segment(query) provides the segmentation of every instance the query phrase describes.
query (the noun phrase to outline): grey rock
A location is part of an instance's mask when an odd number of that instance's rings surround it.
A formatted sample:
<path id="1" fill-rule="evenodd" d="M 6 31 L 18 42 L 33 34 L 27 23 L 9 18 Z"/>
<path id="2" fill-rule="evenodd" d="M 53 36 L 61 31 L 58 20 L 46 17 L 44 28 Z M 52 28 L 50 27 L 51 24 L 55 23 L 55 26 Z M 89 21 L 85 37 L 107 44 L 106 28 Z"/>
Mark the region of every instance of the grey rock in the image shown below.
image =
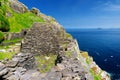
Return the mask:
<path id="1" fill-rule="evenodd" d="M 5 70 L 4 68 L 1 72 L 0 70 L 0 76 L 2 76 L 8 73 L 9 70 L 5 68 Z"/>
<path id="2" fill-rule="evenodd" d="M 4 64 L 0 62 L 0 71 L 2 71 L 5 67 L 5 65 Z"/>
<path id="3" fill-rule="evenodd" d="M 11 76 L 6 79 L 8 80 L 20 80 L 20 77 L 17 75 L 11 75 Z"/>
<path id="4" fill-rule="evenodd" d="M 39 72 L 35 70 L 28 70 L 25 74 L 21 76 L 20 80 L 41 80 L 41 77 Z"/>
<path id="5" fill-rule="evenodd" d="M 8 0 L 10 1 L 10 5 L 13 10 L 18 13 L 22 13 L 27 12 L 28 9 L 27 8 L 25 5 L 16 0 Z"/>
<path id="6" fill-rule="evenodd" d="M 46 75 L 48 76 L 44 76 L 46 77 L 41 80 L 61 80 L 62 79 L 62 75 L 61 72 L 50 72 Z"/>
<path id="7" fill-rule="evenodd" d="M 19 61 L 10 61 L 5 65 L 8 67 L 9 67 L 13 68 L 17 66 L 18 62 Z"/>
<path id="8" fill-rule="evenodd" d="M 20 75 L 23 75 L 27 70 L 26 69 L 21 67 L 17 67 L 15 73 L 20 73 Z"/>

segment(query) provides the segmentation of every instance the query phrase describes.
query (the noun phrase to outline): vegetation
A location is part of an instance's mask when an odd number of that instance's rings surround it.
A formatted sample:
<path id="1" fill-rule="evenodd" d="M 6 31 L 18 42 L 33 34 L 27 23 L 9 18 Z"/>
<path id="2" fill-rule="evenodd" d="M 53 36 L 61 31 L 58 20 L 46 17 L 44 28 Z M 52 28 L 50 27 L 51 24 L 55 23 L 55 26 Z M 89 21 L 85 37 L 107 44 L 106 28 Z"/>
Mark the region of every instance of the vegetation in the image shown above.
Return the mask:
<path id="1" fill-rule="evenodd" d="M 7 6 L 6 3 L 8 0 L 0 0 L 0 30 L 4 32 L 5 32 L 9 31 L 10 27 L 8 19 L 6 17 Z"/>
<path id="2" fill-rule="evenodd" d="M 96 74 L 93 69 L 90 69 L 90 71 L 94 78 L 94 80 L 101 80 L 101 78 L 100 74 Z"/>
<path id="3" fill-rule="evenodd" d="M 1 14 L 0 15 L 0 30 L 4 32 L 9 31 L 10 27 L 9 23 L 6 17 Z"/>
<path id="4" fill-rule="evenodd" d="M 12 17 L 9 17 L 10 28 L 10 32 L 19 32 L 23 29 L 25 29 L 30 28 L 33 23 L 36 22 L 43 22 L 45 21 L 41 18 L 30 12 L 27 12 L 22 14 L 14 13 Z"/>
<path id="5" fill-rule="evenodd" d="M 14 54 L 15 56 L 15 53 L 13 52 L 5 53 L 1 53 L 0 51 L 0 60 L 3 60 L 7 58 L 7 59 L 11 59 Z"/>
<path id="6" fill-rule="evenodd" d="M 12 42 L 10 43 L 15 43 L 22 40 L 21 38 L 16 38 L 18 39 L 8 40 L 4 40 L 3 43 L 7 43 Z"/>
<path id="7" fill-rule="evenodd" d="M 38 63 L 38 68 L 39 68 L 41 73 L 48 72 L 54 65 L 55 67 L 55 61 L 57 57 L 57 55 L 53 55 L 51 54 L 47 56 L 43 55 L 39 56 L 37 56 L 35 58 Z"/>
<path id="8" fill-rule="evenodd" d="M 0 44 L 4 39 L 4 35 L 0 30 Z"/>
<path id="9" fill-rule="evenodd" d="M 69 39 L 73 39 L 72 36 L 68 33 L 66 33 L 66 38 Z"/>

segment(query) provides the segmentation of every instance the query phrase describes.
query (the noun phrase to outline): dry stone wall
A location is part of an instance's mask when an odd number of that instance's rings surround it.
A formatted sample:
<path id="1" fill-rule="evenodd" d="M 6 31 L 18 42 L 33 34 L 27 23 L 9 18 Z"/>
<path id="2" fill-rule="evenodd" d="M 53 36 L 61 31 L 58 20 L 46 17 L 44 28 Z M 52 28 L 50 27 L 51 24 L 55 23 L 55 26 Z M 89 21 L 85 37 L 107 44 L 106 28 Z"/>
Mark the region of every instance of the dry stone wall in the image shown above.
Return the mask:
<path id="1" fill-rule="evenodd" d="M 28 53 L 32 53 L 36 55 L 37 54 L 50 54 L 50 53 L 54 54 L 58 54 L 59 52 L 59 47 L 60 47 L 59 43 L 63 41 L 64 37 L 63 38 L 64 34 L 64 31 L 62 31 L 62 28 L 58 28 L 58 27 L 52 24 L 48 23 L 34 23 L 31 29 L 29 30 L 28 31 L 26 35 L 24 40 L 22 41 L 21 52 Z"/>

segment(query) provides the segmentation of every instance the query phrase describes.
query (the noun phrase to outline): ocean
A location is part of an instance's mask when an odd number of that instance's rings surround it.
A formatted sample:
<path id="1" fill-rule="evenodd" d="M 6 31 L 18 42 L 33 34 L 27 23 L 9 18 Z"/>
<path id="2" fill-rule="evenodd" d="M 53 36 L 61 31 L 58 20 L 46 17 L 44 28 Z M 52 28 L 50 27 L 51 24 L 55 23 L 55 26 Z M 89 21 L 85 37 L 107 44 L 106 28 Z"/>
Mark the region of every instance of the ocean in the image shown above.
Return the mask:
<path id="1" fill-rule="evenodd" d="M 77 39 L 79 46 L 82 51 L 86 51 L 90 53 L 88 54 L 93 57 L 95 62 L 99 65 L 100 68 L 106 71 L 111 74 L 112 78 L 112 80 L 120 80 L 120 29 L 66 29 L 68 33 L 69 33 L 76 39 Z"/>

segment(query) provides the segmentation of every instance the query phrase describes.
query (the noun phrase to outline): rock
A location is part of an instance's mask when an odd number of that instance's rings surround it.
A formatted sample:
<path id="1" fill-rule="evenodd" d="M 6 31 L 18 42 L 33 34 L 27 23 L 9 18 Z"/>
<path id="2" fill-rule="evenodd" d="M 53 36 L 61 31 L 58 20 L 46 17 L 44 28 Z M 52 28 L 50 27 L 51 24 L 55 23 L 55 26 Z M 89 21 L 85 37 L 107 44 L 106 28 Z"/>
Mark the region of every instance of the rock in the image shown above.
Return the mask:
<path id="1" fill-rule="evenodd" d="M 1 72 L 4 68 L 5 70 L 5 65 L 4 64 L 0 62 L 0 70 Z"/>
<path id="2" fill-rule="evenodd" d="M 12 58 L 13 63 L 14 62 L 17 62 L 18 60 L 18 62 L 17 66 L 20 67 L 22 67 L 29 70 L 29 69 L 33 69 L 36 68 L 35 58 L 34 58 L 32 54 L 28 53 L 20 53 L 18 54 Z"/>
<path id="3" fill-rule="evenodd" d="M 60 80 L 72 80 L 72 78 L 70 77 L 64 77 Z"/>
<path id="4" fill-rule="evenodd" d="M 18 62 L 19 61 L 10 61 L 6 64 L 6 68 L 7 67 L 13 68 L 17 66 Z"/>
<path id="5" fill-rule="evenodd" d="M 44 76 L 46 77 L 41 80 L 61 80 L 62 78 L 62 74 L 59 72 L 50 72 L 46 75 L 48 76 Z"/>
<path id="6" fill-rule="evenodd" d="M 8 0 L 10 1 L 10 5 L 13 10 L 18 13 L 23 13 L 28 11 L 27 7 L 23 4 L 19 2 L 16 0 Z"/>
<path id="7" fill-rule="evenodd" d="M 0 76 L 2 76 L 8 73 L 9 70 L 5 68 L 5 70 L 4 68 L 1 72 L 0 70 Z"/>
<path id="8" fill-rule="evenodd" d="M 15 74 L 20 73 L 20 75 L 23 75 L 27 70 L 26 69 L 21 67 L 17 67 L 15 73 L 17 73 Z"/>
<path id="9" fill-rule="evenodd" d="M 39 72 L 35 70 L 31 70 L 27 71 L 24 75 L 21 76 L 20 80 L 41 80 L 41 77 Z"/>
<path id="10" fill-rule="evenodd" d="M 57 64 L 57 70 L 60 71 L 64 70 L 65 68 L 66 67 L 62 64 Z"/>
<path id="11" fill-rule="evenodd" d="M 34 14 L 38 16 L 40 15 L 40 13 L 39 9 L 33 7 L 30 11 Z"/>
<path id="12" fill-rule="evenodd" d="M 4 49 L 0 49 L 0 53 L 1 52 L 5 53 L 7 51 Z"/>
<path id="13" fill-rule="evenodd" d="M 6 79 L 8 80 L 20 80 L 20 77 L 17 75 L 11 75 L 11 76 Z"/>

